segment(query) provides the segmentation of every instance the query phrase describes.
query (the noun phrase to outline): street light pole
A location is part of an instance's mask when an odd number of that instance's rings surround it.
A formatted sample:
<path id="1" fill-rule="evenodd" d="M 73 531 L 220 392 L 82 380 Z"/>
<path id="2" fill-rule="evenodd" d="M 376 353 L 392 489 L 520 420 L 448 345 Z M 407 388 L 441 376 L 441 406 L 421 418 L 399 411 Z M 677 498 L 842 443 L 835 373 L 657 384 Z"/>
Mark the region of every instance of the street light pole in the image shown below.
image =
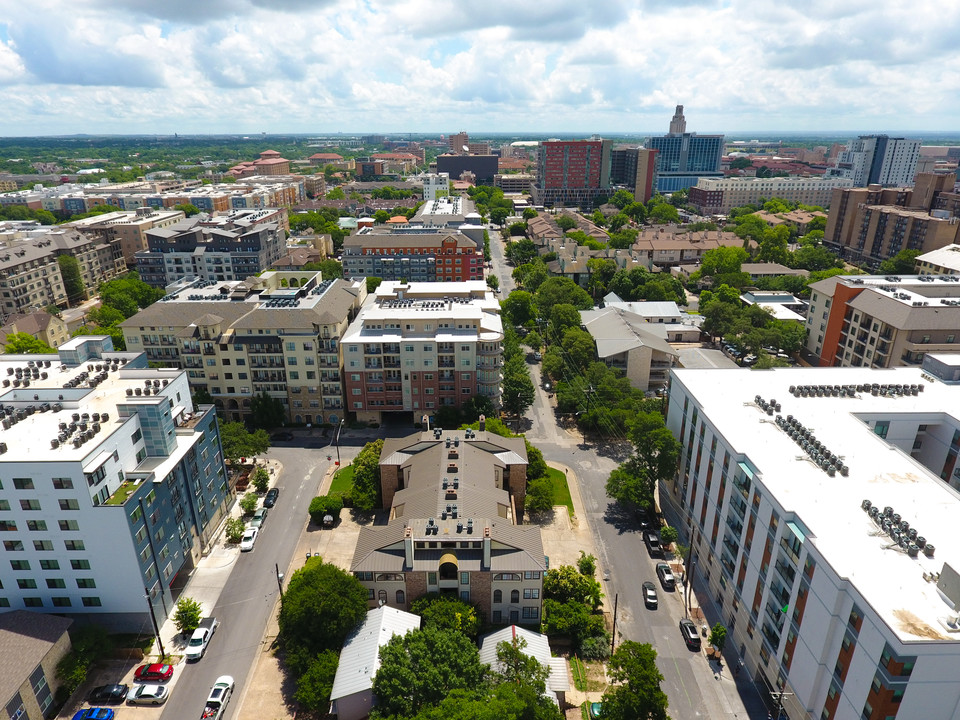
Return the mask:
<path id="1" fill-rule="evenodd" d="M 336 437 L 337 462 L 337 466 L 340 467 L 340 454 L 339 443 L 340 433 L 345 423 L 345 419 L 342 419 L 338 427 Z"/>
<path id="2" fill-rule="evenodd" d="M 160 652 L 160 659 L 162 660 L 165 656 L 165 652 L 163 647 L 159 629 L 154 612 L 154 610 L 148 588 L 144 587 L 145 595 L 148 605 L 148 611 L 150 616 Z"/>
<path id="3" fill-rule="evenodd" d="M 279 569 L 279 564 L 275 563 L 276 574 L 278 585 L 279 592 L 282 599 L 283 593 L 282 585 L 283 575 Z"/>

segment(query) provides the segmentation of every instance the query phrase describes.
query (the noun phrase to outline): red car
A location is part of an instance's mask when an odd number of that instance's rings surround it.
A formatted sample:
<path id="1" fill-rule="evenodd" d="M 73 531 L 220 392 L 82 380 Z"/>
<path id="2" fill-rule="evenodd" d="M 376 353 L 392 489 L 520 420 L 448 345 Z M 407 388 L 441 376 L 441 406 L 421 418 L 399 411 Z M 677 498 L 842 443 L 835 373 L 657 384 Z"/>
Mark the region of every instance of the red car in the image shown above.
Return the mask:
<path id="1" fill-rule="evenodd" d="M 137 668 L 134 679 L 138 682 L 163 682 L 169 680 L 173 674 L 173 666 L 166 664 L 151 664 L 147 665 L 143 665 Z"/>

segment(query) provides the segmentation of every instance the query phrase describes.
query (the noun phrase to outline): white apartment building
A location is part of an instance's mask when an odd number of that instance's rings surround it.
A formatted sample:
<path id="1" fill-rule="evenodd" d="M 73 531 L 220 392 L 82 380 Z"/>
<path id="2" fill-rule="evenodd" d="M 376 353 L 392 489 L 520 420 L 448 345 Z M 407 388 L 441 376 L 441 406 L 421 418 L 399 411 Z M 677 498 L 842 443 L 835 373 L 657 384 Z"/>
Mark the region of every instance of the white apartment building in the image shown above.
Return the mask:
<path id="1" fill-rule="evenodd" d="M 831 174 L 852 179 L 855 187 L 863 187 L 875 183 L 883 186 L 900 187 L 912 185 L 919 161 L 921 141 L 903 138 L 892 138 L 885 135 L 862 136 L 848 143 L 846 150 L 839 153 L 835 167 L 830 170 Z"/>
<path id="2" fill-rule="evenodd" d="M 176 599 L 169 586 L 178 573 L 189 570 L 209 546 L 212 533 L 232 500 L 213 406 L 194 408 L 185 371 L 150 369 L 144 353 L 113 351 L 109 336 L 78 337 L 61 346 L 57 355 L 3 355 L 0 361 L 0 532 L 0 612 L 17 609 L 96 618 L 96 623 L 120 630 L 139 632 L 150 625 L 148 608 L 160 624 L 173 611 Z"/>
<path id="3" fill-rule="evenodd" d="M 921 255 L 916 258 L 915 269 L 919 274 L 936 275 L 960 275 L 960 245 L 952 244 Z"/>
<path id="4" fill-rule="evenodd" d="M 853 179 L 842 177 L 801 177 L 793 176 L 769 178 L 701 178 L 690 190 L 689 201 L 703 214 L 725 214 L 735 207 L 758 203 L 760 199 L 778 198 L 807 205 L 825 207 L 829 206 L 834 188 L 847 188 L 855 186 Z"/>
<path id="5" fill-rule="evenodd" d="M 475 395 L 483 395 L 499 406 L 504 333 L 499 303 L 483 281 L 402 283 L 398 281 L 384 281 L 368 299 L 342 339 L 347 410 L 355 413 L 360 421 L 380 422 L 382 412 L 409 412 L 417 423 L 424 414 L 431 415 L 443 405 L 458 407 Z"/>
<path id="6" fill-rule="evenodd" d="M 422 176 L 423 186 L 423 198 L 425 202 L 430 203 L 439 198 L 449 196 L 450 190 L 450 182 L 449 173 L 427 173 Z"/>
<path id="7" fill-rule="evenodd" d="M 960 655 L 960 545 L 954 537 L 960 506 L 957 454 L 960 447 L 960 369 L 954 356 L 928 356 L 923 369 L 807 368 L 770 370 L 673 370 L 666 423 L 683 445 L 676 479 L 660 486 L 660 501 L 691 551 L 688 574 L 728 631 L 727 646 L 735 648 L 746 673 L 769 692 L 768 707 L 782 705 L 786 717 L 820 719 L 960 718 L 960 685 L 955 678 Z"/>

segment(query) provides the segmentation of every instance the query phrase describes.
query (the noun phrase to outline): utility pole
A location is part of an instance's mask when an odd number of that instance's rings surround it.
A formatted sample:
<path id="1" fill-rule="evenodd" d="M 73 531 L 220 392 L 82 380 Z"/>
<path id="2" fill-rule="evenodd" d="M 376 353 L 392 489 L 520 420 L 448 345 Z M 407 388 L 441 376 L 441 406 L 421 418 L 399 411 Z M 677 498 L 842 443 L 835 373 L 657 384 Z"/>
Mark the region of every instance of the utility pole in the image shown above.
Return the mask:
<path id="1" fill-rule="evenodd" d="M 340 467 L 340 452 L 339 443 L 340 433 L 345 423 L 345 419 L 342 419 L 337 429 L 336 439 L 337 461 L 337 467 Z"/>
<path id="2" fill-rule="evenodd" d="M 154 612 L 149 590 L 144 586 L 145 595 L 148 605 L 148 611 L 150 616 L 160 652 L 160 659 L 162 660 L 165 656 L 165 652 L 163 647 L 159 629 Z"/>
<path id="3" fill-rule="evenodd" d="M 780 719 L 783 708 L 783 700 L 785 696 L 793 696 L 793 693 L 786 692 L 781 688 L 778 694 L 778 700 L 777 705 L 776 720 Z"/>
<path id="4" fill-rule="evenodd" d="M 615 649 L 617 615 L 618 597 L 618 593 L 615 593 L 614 605 L 613 612 L 613 629 L 611 639 L 611 656 Z"/>
<path id="5" fill-rule="evenodd" d="M 275 563 L 276 574 L 278 585 L 279 592 L 282 599 L 283 593 L 282 584 L 283 576 L 279 570 L 279 567 L 277 563 Z"/>

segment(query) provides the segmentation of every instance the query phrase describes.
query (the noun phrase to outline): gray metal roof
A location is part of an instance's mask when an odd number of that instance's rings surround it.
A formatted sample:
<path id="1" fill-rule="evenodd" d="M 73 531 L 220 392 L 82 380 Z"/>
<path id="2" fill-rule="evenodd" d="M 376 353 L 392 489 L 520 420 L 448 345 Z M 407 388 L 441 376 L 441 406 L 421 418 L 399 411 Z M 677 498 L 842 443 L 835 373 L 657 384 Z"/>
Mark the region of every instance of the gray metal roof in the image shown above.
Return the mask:
<path id="1" fill-rule="evenodd" d="M 608 357 L 640 347 L 647 347 L 668 355 L 677 356 L 677 352 L 661 337 L 648 328 L 656 326 L 648 323 L 640 316 L 614 308 L 600 310 L 586 311 L 582 313 L 584 327 L 593 337 L 597 346 L 597 351 L 600 358 Z"/>
<path id="2" fill-rule="evenodd" d="M 419 629 L 421 621 L 419 616 L 385 605 L 368 612 L 363 623 L 347 637 L 342 649 L 331 693 L 331 701 L 371 689 L 374 677 L 380 665 L 379 650 L 395 635 L 403 636 L 412 631 Z"/>
<path id="3" fill-rule="evenodd" d="M 516 625 L 511 625 L 484 636 L 481 640 L 479 654 L 480 662 L 488 665 L 496 672 L 501 672 L 500 664 L 497 658 L 497 645 L 502 642 L 512 642 L 523 638 L 526 644 L 521 651 L 526 655 L 533 658 L 550 671 L 546 684 L 546 690 L 553 692 L 564 692 L 570 690 L 569 677 L 564 659 L 551 657 L 548 636 Z"/>

